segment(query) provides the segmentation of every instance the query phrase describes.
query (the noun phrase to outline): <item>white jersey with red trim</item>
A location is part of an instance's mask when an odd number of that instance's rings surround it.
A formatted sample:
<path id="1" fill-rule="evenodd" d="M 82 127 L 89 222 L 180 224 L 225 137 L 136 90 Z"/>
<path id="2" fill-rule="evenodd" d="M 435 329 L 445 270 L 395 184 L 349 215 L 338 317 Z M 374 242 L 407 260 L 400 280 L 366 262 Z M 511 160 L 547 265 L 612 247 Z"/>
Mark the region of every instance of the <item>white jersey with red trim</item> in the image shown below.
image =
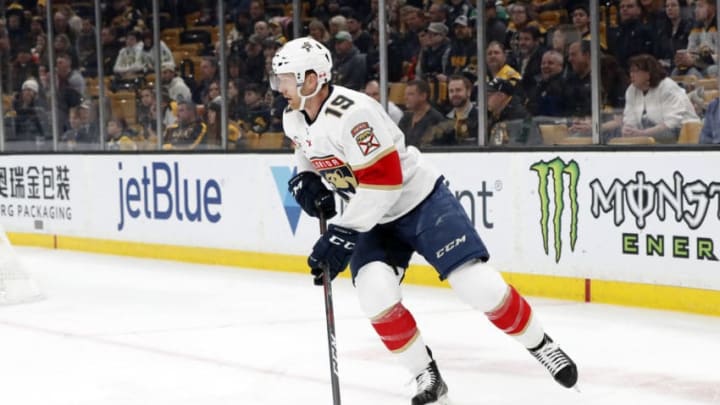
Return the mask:
<path id="1" fill-rule="evenodd" d="M 339 86 L 331 86 L 329 95 L 313 123 L 308 121 L 306 113 L 288 109 L 283 115 L 283 124 L 286 135 L 295 142 L 298 171 L 315 171 L 323 177 L 347 203 L 344 212 L 337 225 L 360 231 L 367 231 L 377 224 L 390 222 L 409 212 L 429 195 L 440 174 L 433 168 L 422 162 L 421 154 L 415 147 L 405 147 L 404 135 L 377 101 L 364 94 Z"/>

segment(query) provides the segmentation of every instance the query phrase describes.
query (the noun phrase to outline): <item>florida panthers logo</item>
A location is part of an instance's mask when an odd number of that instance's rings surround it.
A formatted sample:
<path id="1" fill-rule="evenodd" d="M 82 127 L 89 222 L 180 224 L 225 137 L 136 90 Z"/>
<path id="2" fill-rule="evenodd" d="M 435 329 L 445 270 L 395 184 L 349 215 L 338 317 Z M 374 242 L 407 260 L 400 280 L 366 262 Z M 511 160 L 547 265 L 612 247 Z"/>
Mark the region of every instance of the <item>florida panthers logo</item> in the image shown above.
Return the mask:
<path id="1" fill-rule="evenodd" d="M 326 181 L 334 187 L 337 192 L 344 200 L 348 201 L 352 195 L 356 193 L 358 183 L 351 169 L 341 160 L 333 156 L 329 157 L 317 158 L 310 159 L 316 170 L 324 177 Z"/>

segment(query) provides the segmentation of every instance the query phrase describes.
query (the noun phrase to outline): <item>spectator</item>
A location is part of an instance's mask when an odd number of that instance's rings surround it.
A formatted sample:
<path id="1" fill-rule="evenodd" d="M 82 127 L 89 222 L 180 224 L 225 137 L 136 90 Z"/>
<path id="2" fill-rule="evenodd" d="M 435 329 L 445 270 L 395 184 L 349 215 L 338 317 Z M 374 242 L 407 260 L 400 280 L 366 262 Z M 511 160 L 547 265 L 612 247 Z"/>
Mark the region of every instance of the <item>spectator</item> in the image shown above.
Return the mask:
<path id="1" fill-rule="evenodd" d="M 62 135 L 60 140 L 64 148 L 70 150 L 82 150 L 99 149 L 100 145 L 97 128 L 92 128 L 89 117 L 89 110 L 90 106 L 85 102 L 80 105 L 70 109 L 69 118 L 70 129 L 66 131 Z"/>
<path id="2" fill-rule="evenodd" d="M 454 75 L 449 78 L 448 83 L 448 95 L 452 110 L 445 116 L 453 122 L 452 130 L 445 133 L 441 139 L 435 139 L 433 144 L 452 145 L 477 145 L 478 127 L 478 112 L 477 108 L 470 100 L 472 85 L 469 79 L 461 75 Z"/>
<path id="3" fill-rule="evenodd" d="M 662 25 L 659 28 L 659 37 L 656 46 L 656 54 L 662 65 L 666 68 L 674 69 L 675 65 L 674 58 L 678 51 L 683 49 L 687 49 L 690 32 L 692 28 L 692 22 L 682 16 L 680 4 L 680 0 L 666 0 L 665 7 L 665 18 Z"/>
<path id="4" fill-rule="evenodd" d="M 591 104 L 592 96 L 590 76 L 591 76 L 591 67 L 590 42 L 585 40 L 572 43 L 569 48 L 569 52 L 568 60 L 571 67 L 571 71 L 566 81 L 565 90 L 565 99 L 571 101 L 565 106 L 567 107 L 566 116 L 581 117 L 586 117 L 591 115 Z"/>
<path id="5" fill-rule="evenodd" d="M 207 99 L 207 95 L 211 83 L 219 81 L 219 71 L 217 58 L 210 56 L 206 56 L 201 59 L 200 66 L 202 79 L 193 93 L 193 101 L 200 103 Z"/>
<path id="6" fill-rule="evenodd" d="M 472 35 L 472 30 L 468 25 L 468 19 L 464 16 L 458 16 L 453 24 L 454 36 L 451 42 L 450 46 L 448 67 L 445 72 L 446 75 L 460 74 L 464 72 L 475 75 L 477 66 L 477 45 L 475 40 Z"/>
<path id="7" fill-rule="evenodd" d="M 421 9 L 410 6 L 404 6 L 401 10 L 401 15 L 406 29 L 399 41 L 400 43 L 400 48 L 404 51 L 402 57 L 403 61 L 410 63 L 419 55 L 421 48 L 419 37 L 419 33 L 425 29 L 425 16 Z"/>
<path id="8" fill-rule="evenodd" d="M 588 3 L 583 2 L 581 3 L 577 3 L 572 7 L 571 11 L 572 23 L 575 28 L 580 33 L 580 37 L 585 40 L 591 40 L 590 23 L 590 15 Z M 605 34 L 601 33 L 600 42 L 601 49 L 607 50 L 607 39 Z"/>
<path id="9" fill-rule="evenodd" d="M 528 26 L 535 26 L 539 31 L 544 40 L 540 42 L 544 43 L 545 30 L 540 25 L 537 21 L 534 21 L 534 14 L 529 4 L 525 3 L 516 2 L 509 7 L 511 19 L 507 29 L 506 36 L 505 48 L 515 52 L 519 52 L 519 34 L 522 29 Z"/>
<path id="10" fill-rule="evenodd" d="M 270 39 L 281 46 L 287 42 L 287 37 L 284 31 L 284 25 L 285 17 L 272 17 L 268 23 L 270 31 L 270 35 L 265 40 Z"/>
<path id="11" fill-rule="evenodd" d="M 693 107 L 684 90 L 671 79 L 667 77 L 665 71 L 656 59 L 650 55 L 638 55 L 629 60 L 631 85 L 627 88 L 622 132 L 622 136 L 649 136 L 662 143 L 671 143 L 676 142 L 683 123 L 690 121 L 700 121 Z"/>
<path id="12" fill-rule="evenodd" d="M 515 96 L 515 88 L 511 82 L 499 78 L 496 78 L 488 83 L 488 94 L 487 98 L 488 112 L 488 125 L 490 137 L 490 144 L 499 145 L 510 143 L 516 143 L 523 144 L 534 143 L 539 137 L 533 136 L 532 124 L 528 113 L 517 96 Z"/>
<path id="13" fill-rule="evenodd" d="M 130 31 L 125 38 L 125 47 L 121 49 L 117 57 L 113 70 L 114 73 L 120 77 L 127 78 L 134 76 L 143 71 L 142 58 L 142 45 L 139 44 L 139 40 L 140 34 L 136 31 Z"/>
<path id="14" fill-rule="evenodd" d="M 21 87 L 21 92 L 13 99 L 13 109 L 15 113 L 14 122 L 14 140 L 28 142 L 34 142 L 39 141 L 41 143 L 50 138 L 50 131 L 49 129 L 47 107 L 43 100 L 38 97 L 39 85 L 33 78 L 25 81 Z"/>
<path id="15" fill-rule="evenodd" d="M 265 75 L 265 58 L 263 52 L 262 42 L 259 37 L 254 34 L 249 37 L 249 38 L 245 46 L 245 50 L 246 58 L 245 62 L 246 66 L 246 73 L 245 78 L 248 83 L 261 83 Z"/>
<path id="16" fill-rule="evenodd" d="M 309 33 L 310 36 L 317 41 L 326 45 L 326 47 L 330 39 L 330 35 L 327 29 L 323 23 L 318 19 L 312 19 L 308 25 Z"/>
<path id="17" fill-rule="evenodd" d="M 428 100 L 429 94 L 429 86 L 424 80 L 413 80 L 408 82 L 405 91 L 405 106 L 407 110 L 400 122 L 398 126 L 405 135 L 405 142 L 406 146 L 412 145 L 417 147 L 424 146 L 431 144 L 433 136 L 432 131 L 432 127 L 444 120 L 443 115 L 429 104 Z"/>
<path id="18" fill-rule="evenodd" d="M 551 47 L 562 54 L 567 59 L 569 45 L 582 39 L 578 30 L 572 25 L 562 25 L 553 30 Z"/>
<path id="19" fill-rule="evenodd" d="M 361 53 L 366 54 L 372 49 L 372 39 L 368 31 L 363 29 L 361 20 L 358 14 L 354 11 L 349 13 L 346 16 L 347 31 L 351 34 L 353 43 Z"/>
<path id="20" fill-rule="evenodd" d="M 506 43 L 506 35 L 507 27 L 504 21 L 499 18 L 498 19 L 496 6 L 495 2 L 491 0 L 485 0 L 485 23 L 486 45 L 494 41 L 502 44 Z"/>
<path id="21" fill-rule="evenodd" d="M 155 54 L 153 34 L 151 30 L 145 30 L 143 34 L 141 58 L 141 62 L 144 72 L 151 72 L 155 70 Z M 175 63 L 173 55 L 168 46 L 161 39 L 160 43 L 161 59 L 161 64 Z"/>
<path id="22" fill-rule="evenodd" d="M 428 35 L 428 41 L 427 46 L 423 48 L 421 55 L 420 62 L 416 71 L 416 77 L 426 77 L 431 76 L 435 77 L 440 81 L 446 81 L 447 77 L 444 72 L 449 69 L 450 44 L 447 37 L 448 29 L 443 23 L 430 23 L 426 31 Z"/>
<path id="23" fill-rule="evenodd" d="M 23 83 L 28 79 L 32 77 L 38 77 L 38 65 L 32 59 L 32 55 L 28 44 L 20 43 L 17 48 L 15 61 L 13 63 L 10 67 L 10 84 L 13 91 L 19 91 Z"/>
<path id="24" fill-rule="evenodd" d="M 540 44 L 540 34 L 537 28 L 532 26 L 528 26 L 520 30 L 518 38 L 518 51 L 512 53 L 512 57 L 511 66 L 521 74 L 521 85 L 524 93 L 526 94 L 536 86 L 540 73 L 540 66 L 544 50 Z"/>
<path id="25" fill-rule="evenodd" d="M 244 92 L 246 85 L 238 79 L 228 81 L 228 93 L 229 102 L 227 103 L 228 109 L 228 118 L 234 120 L 239 120 L 244 112 L 245 108 L 244 99 Z"/>
<path id="26" fill-rule="evenodd" d="M 399 48 L 399 43 L 397 40 L 397 36 L 388 29 L 387 42 L 387 54 L 388 60 L 387 64 L 388 76 L 388 81 L 393 82 L 397 82 L 401 80 L 403 73 L 403 67 L 402 52 Z M 367 65 L 367 80 L 379 80 L 380 76 L 379 43 L 379 31 L 374 27 L 369 30 L 373 43 L 372 49 L 366 57 Z"/>
<path id="27" fill-rule="evenodd" d="M 203 141 L 203 143 L 207 148 L 216 149 L 220 148 L 222 144 L 222 130 L 221 121 L 222 99 L 218 97 L 209 103 L 207 114 L 207 133 Z M 235 123 L 228 121 L 227 136 L 227 150 L 235 150 L 238 141 L 241 137 L 241 133 L 240 129 Z"/>
<path id="28" fill-rule="evenodd" d="M 565 91 L 564 88 L 565 84 L 563 76 L 564 66 L 564 59 L 562 54 L 555 50 L 549 50 L 544 53 L 542 57 L 540 77 L 536 87 L 532 88 L 528 93 L 527 108 L 530 114 L 534 116 L 562 117 L 567 110 L 568 101 L 564 96 Z"/>
<path id="29" fill-rule="evenodd" d="M 448 16 L 445 22 L 447 23 L 454 22 L 458 17 L 463 16 L 470 19 L 475 12 L 474 8 L 468 0 L 449 0 L 448 5 Z"/>
<path id="30" fill-rule="evenodd" d="M 138 150 L 138 145 L 136 142 L 137 135 L 129 128 L 124 118 L 114 117 L 107 121 L 106 132 L 108 139 L 105 147 L 109 150 L 130 151 L 134 151 Z"/>
<path id="31" fill-rule="evenodd" d="M 192 96 L 191 91 L 184 81 L 182 77 L 177 76 L 175 70 L 175 64 L 171 62 L 162 63 L 161 78 L 161 82 L 164 88 L 166 89 L 171 100 L 177 102 L 185 100 L 191 100 Z"/>
<path id="32" fill-rule="evenodd" d="M 379 102 L 380 102 L 380 88 L 378 80 L 371 80 L 366 84 L 364 92 L 369 96 Z M 395 123 L 398 124 L 402 118 L 403 114 L 402 110 L 394 103 L 388 99 L 387 104 L 387 111 L 390 116 Z"/>
<path id="33" fill-rule="evenodd" d="M 428 9 L 427 16 L 428 14 L 428 22 L 431 23 L 435 22 L 444 24 L 448 25 L 453 21 L 449 21 L 448 6 L 445 4 L 437 2 L 433 2 Z"/>
<path id="34" fill-rule="evenodd" d="M 178 122 L 167 127 L 163 140 L 163 150 L 184 149 L 194 149 L 202 142 L 207 132 L 207 125 L 198 119 L 195 104 L 191 101 L 182 101 L 178 103 Z"/>
<path id="35" fill-rule="evenodd" d="M 676 54 L 675 61 L 677 68 L 672 74 L 692 74 L 713 75 L 713 72 L 708 71 L 709 67 L 715 64 L 715 53 L 720 40 L 717 29 L 716 4 L 713 0 L 699 0 L 696 2 L 695 13 L 696 26 L 692 29 L 688 38 L 688 47 L 687 51 L 681 50 Z"/>
<path id="36" fill-rule="evenodd" d="M 253 33 L 257 39 L 261 43 L 266 39 L 271 37 L 271 34 L 269 25 L 266 21 L 262 20 L 258 21 L 254 24 L 254 29 Z"/>
<path id="37" fill-rule="evenodd" d="M 720 99 L 716 98 L 709 104 L 707 108 L 703 125 L 700 135 L 699 144 L 720 144 Z"/>
<path id="38" fill-rule="evenodd" d="M 265 102 L 265 91 L 258 83 L 251 83 L 246 86 L 244 93 L 244 101 L 245 107 L 244 112 L 240 115 L 240 120 L 244 122 L 247 129 L 253 132 L 260 134 L 266 132 L 269 128 L 271 119 L 269 106 Z"/>
<path id="39" fill-rule="evenodd" d="M 335 57 L 332 75 L 334 83 L 354 90 L 360 90 L 364 84 L 367 75 L 366 68 L 366 55 L 361 53 L 353 44 L 351 34 L 346 31 L 339 31 L 335 37 Z"/>
<path id="40" fill-rule="evenodd" d="M 516 88 L 519 87 L 518 85 L 522 78 L 520 74 L 507 63 L 506 55 L 502 44 L 495 42 L 491 42 L 488 46 L 486 52 L 487 74 L 487 80 L 488 82 L 495 78 L 498 78 L 508 82 Z"/>
<path id="41" fill-rule="evenodd" d="M 637 0 L 620 0 L 620 23 L 618 27 L 610 30 L 608 37 L 608 42 L 610 53 L 614 55 L 620 64 L 624 69 L 628 69 L 628 61 L 633 56 L 641 54 L 651 54 L 654 49 L 654 42 L 657 40 L 649 28 L 642 23 L 642 10 Z"/>
<path id="42" fill-rule="evenodd" d="M 71 42 L 68 36 L 64 34 L 61 34 L 56 36 L 54 40 L 55 55 L 64 53 L 70 55 L 72 67 L 76 69 L 80 67 L 79 57 L 75 48 Z"/>

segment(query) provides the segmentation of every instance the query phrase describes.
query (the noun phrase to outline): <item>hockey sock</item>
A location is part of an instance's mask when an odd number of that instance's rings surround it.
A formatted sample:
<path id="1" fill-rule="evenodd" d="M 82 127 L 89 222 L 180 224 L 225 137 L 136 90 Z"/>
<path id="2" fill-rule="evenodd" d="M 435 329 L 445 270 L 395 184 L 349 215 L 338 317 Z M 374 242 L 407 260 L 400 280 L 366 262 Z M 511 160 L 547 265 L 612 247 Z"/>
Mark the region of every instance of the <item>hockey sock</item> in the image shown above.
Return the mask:
<path id="1" fill-rule="evenodd" d="M 419 333 L 415 320 L 411 313 L 399 302 L 382 314 L 371 321 L 374 328 L 387 348 L 394 352 L 403 350 L 416 338 Z"/>
<path id="2" fill-rule="evenodd" d="M 420 332 L 417 327 L 415 320 L 411 313 L 399 302 L 377 317 L 373 318 L 371 322 L 374 328 L 387 348 L 396 355 L 399 362 L 413 375 L 415 375 L 426 367 L 432 359 L 428 354 Z"/>
<path id="3" fill-rule="evenodd" d="M 486 313 L 491 322 L 501 330 L 510 335 L 516 335 L 522 332 L 526 327 L 531 316 L 531 308 L 525 299 L 511 286 L 508 287 L 508 292 L 499 306 L 495 309 Z"/>

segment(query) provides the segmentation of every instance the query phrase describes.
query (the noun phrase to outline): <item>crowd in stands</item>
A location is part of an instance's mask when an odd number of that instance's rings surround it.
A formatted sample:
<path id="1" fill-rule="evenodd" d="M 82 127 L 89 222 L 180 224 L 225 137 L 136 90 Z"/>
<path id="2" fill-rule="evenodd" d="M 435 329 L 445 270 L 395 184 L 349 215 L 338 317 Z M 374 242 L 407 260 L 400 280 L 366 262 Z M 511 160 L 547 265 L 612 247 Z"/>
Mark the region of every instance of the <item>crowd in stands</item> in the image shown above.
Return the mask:
<path id="1" fill-rule="evenodd" d="M 52 1 L 52 44 L 48 43 L 45 0 L 15 0 L 7 5 L 0 23 L 0 57 L 6 142 L 19 148 L 50 150 L 53 124 L 58 128 L 61 150 L 89 150 L 98 149 L 137 150 L 217 149 L 223 147 L 220 114 L 224 106 L 228 113 L 227 149 L 291 147 L 282 137 L 282 113 L 288 102 L 268 87 L 270 63 L 275 51 L 293 36 L 291 0 L 226 0 L 225 21 L 219 22 L 215 0 L 160 0 L 160 44 L 154 44 L 152 3 L 135 0 L 112 0 L 102 3 L 102 21 L 95 21 L 93 3 Z M 589 0 L 388 0 L 388 40 L 389 114 L 406 135 L 406 144 L 422 147 L 478 145 L 478 83 L 484 80 L 487 91 L 487 136 L 492 145 L 527 145 L 590 141 L 592 108 L 590 11 Z M 715 0 L 600 0 L 601 141 L 628 138 L 647 143 L 720 143 L 720 117 L 718 111 L 717 13 Z M 327 45 L 333 54 L 333 83 L 364 92 L 378 100 L 380 69 L 377 0 L 303 0 L 301 32 Z M 477 77 L 476 4 L 484 5 L 484 55 L 487 77 Z M 228 85 L 225 100 L 221 96 L 220 69 L 225 69 Z M 157 111 L 155 80 L 161 80 L 161 111 Z M 101 33 L 102 63 L 96 53 L 96 29 Z M 58 116 L 54 124 L 49 113 L 53 94 Z M 160 72 L 155 72 L 156 45 L 160 50 Z M 51 89 L 50 62 L 55 68 L 55 89 Z M 99 99 L 99 87 L 104 85 L 107 98 Z M 99 123 L 99 109 L 105 111 L 106 122 Z M 225 23 L 226 38 L 220 38 L 220 24 Z M 55 60 L 49 61 L 48 47 L 53 46 Z M 100 126 L 105 127 L 106 139 L 100 140 Z M 227 54 L 220 58 L 222 40 Z M 101 68 L 106 81 L 97 80 Z M 157 134 L 158 118 L 163 133 Z M 688 142 L 685 131 L 692 128 Z"/>

